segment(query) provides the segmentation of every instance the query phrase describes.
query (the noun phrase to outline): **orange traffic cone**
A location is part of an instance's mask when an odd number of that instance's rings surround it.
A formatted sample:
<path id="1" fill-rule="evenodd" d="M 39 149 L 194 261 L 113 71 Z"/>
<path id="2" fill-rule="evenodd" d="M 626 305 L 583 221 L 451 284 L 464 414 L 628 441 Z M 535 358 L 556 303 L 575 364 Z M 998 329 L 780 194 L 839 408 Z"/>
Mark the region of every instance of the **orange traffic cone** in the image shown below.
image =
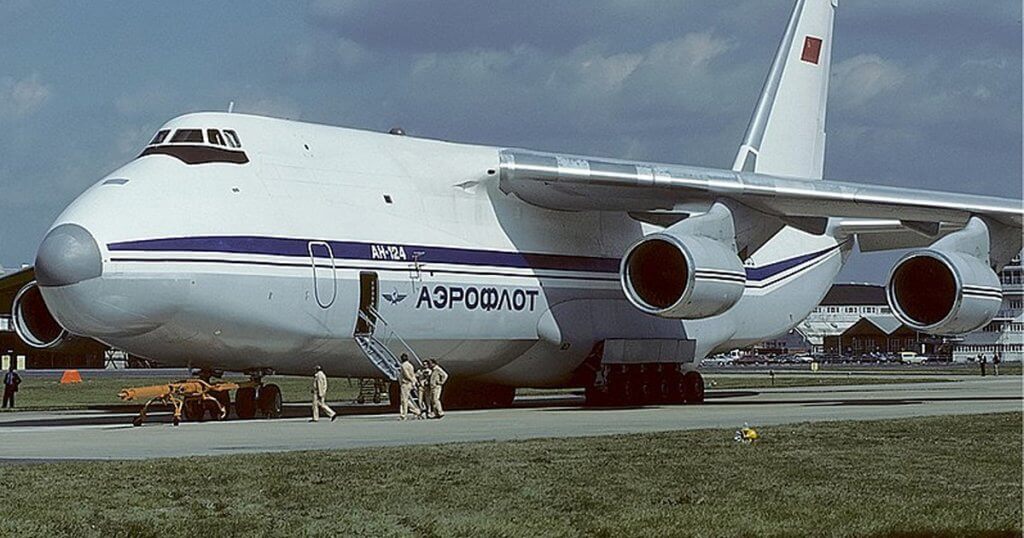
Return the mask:
<path id="1" fill-rule="evenodd" d="M 65 370 L 61 378 L 60 383 L 62 384 L 81 383 L 82 379 L 78 370 Z"/>

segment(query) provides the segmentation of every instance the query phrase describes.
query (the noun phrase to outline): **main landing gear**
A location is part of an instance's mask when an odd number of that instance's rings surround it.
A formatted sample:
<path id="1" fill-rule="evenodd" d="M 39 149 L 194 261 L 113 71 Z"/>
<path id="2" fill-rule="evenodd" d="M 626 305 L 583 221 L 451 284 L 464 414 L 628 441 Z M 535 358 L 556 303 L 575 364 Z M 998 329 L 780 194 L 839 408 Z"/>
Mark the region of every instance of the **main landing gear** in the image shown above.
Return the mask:
<path id="1" fill-rule="evenodd" d="M 693 371 L 684 371 L 678 363 L 639 363 L 635 364 L 614 364 L 602 365 L 595 377 L 595 382 L 586 388 L 586 403 L 590 406 L 619 406 L 661 404 L 699 404 L 704 402 L 705 395 L 703 378 L 700 373 Z"/>
<path id="2" fill-rule="evenodd" d="M 223 420 L 228 418 L 231 403 L 230 391 L 235 390 L 235 412 L 239 419 L 251 419 L 259 415 L 269 418 L 281 417 L 283 407 L 281 389 L 275 384 L 263 384 L 262 379 L 264 372 L 250 373 L 250 381 L 238 382 L 213 381 L 214 373 L 202 371 L 194 378 L 167 384 L 123 389 L 118 396 L 125 401 L 148 399 L 133 423 L 136 427 L 143 423 L 151 406 L 156 405 L 170 406 L 173 410 L 172 424 L 178 425 L 183 418 L 190 421 Z"/>

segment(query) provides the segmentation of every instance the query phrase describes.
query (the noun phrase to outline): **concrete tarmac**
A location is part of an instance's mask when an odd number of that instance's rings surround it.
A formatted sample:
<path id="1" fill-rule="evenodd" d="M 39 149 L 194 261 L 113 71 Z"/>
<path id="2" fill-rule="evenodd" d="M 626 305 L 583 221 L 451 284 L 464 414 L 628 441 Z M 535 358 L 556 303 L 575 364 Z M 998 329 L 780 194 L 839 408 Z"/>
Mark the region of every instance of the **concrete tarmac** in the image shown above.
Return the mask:
<path id="1" fill-rule="evenodd" d="M 596 409 L 582 408 L 580 397 L 556 398 L 545 397 L 519 398 L 512 409 L 449 412 L 443 420 L 398 421 L 395 415 L 350 408 L 335 422 L 310 423 L 307 406 L 289 406 L 288 419 L 185 423 L 173 428 L 166 415 L 154 417 L 154 421 L 138 428 L 130 425 L 132 414 L 97 412 L 21 412 L 0 414 L 0 461 L 46 461 L 80 459 L 136 459 L 442 443 L 604 435 L 715 428 L 737 428 L 746 423 L 761 427 L 802 422 L 876 419 L 1022 411 L 1022 376 L 1004 376 L 996 378 L 962 377 L 954 382 L 710 391 L 705 406 L 653 406 L 633 408 Z"/>

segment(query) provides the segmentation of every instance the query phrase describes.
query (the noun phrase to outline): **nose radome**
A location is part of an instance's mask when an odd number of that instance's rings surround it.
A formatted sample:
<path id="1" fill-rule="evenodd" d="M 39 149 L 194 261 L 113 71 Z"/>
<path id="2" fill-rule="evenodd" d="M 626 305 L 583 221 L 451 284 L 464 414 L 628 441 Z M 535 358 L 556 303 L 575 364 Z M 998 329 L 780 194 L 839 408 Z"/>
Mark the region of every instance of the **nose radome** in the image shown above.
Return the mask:
<path id="1" fill-rule="evenodd" d="M 49 231 L 43 240 L 38 250 L 35 262 L 35 274 L 37 283 L 41 286 L 55 287 L 69 285 L 101 276 L 102 272 L 102 260 L 99 248 L 93 236 L 84 227 L 74 224 L 62 224 Z"/>

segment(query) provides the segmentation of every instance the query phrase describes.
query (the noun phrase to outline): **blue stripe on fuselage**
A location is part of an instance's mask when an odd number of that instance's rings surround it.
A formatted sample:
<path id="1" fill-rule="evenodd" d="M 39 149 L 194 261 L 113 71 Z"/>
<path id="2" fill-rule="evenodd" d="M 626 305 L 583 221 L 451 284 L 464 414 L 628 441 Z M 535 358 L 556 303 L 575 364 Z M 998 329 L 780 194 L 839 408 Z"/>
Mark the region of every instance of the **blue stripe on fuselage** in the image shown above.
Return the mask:
<path id="1" fill-rule="evenodd" d="M 514 268 L 610 273 L 619 273 L 620 259 L 552 254 L 481 250 L 448 247 L 400 245 L 406 257 L 398 260 L 392 257 L 375 255 L 375 249 L 386 249 L 394 244 L 336 241 L 327 241 L 335 259 L 386 261 L 400 261 Z M 164 252 L 202 252 L 297 257 L 310 257 L 309 244 L 318 240 L 290 238 L 251 236 L 199 236 L 195 237 L 166 238 L 119 242 L 108 244 L 109 251 Z M 792 268 L 822 257 L 838 249 L 838 245 L 820 251 L 799 256 L 760 267 L 745 267 L 747 281 L 763 281 Z M 328 258 L 327 250 L 314 248 L 314 257 Z"/>

